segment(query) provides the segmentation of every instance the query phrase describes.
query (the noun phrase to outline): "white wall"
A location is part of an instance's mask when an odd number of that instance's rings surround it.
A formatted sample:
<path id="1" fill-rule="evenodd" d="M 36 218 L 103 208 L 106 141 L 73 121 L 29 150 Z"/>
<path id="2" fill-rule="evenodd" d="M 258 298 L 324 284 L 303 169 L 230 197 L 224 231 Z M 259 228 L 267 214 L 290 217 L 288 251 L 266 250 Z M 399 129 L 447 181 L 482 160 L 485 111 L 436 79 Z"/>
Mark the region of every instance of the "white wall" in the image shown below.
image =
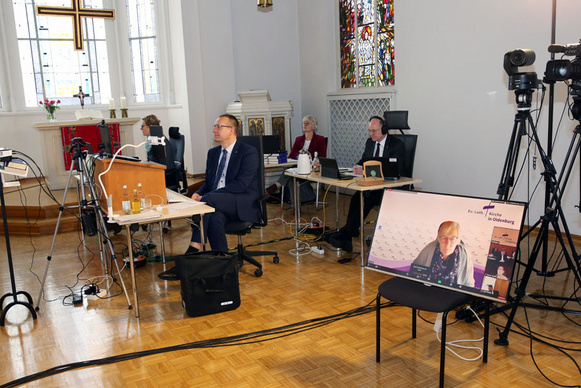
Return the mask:
<path id="1" fill-rule="evenodd" d="M 265 11 L 259 9 L 256 5 L 256 0 L 237 0 L 232 2 L 232 22 L 234 57 L 234 69 L 236 92 L 260 89 L 268 90 L 273 101 L 291 101 L 293 105 L 293 117 L 291 121 L 291 140 L 302 132 L 301 122 L 302 116 L 300 83 L 301 79 L 299 49 L 296 0 L 276 1 L 273 7 Z"/>
<path id="2" fill-rule="evenodd" d="M 551 42 L 551 1 L 513 1 L 461 2 L 446 0 L 437 2 L 421 1 L 398 2 L 396 13 L 396 51 L 398 109 L 409 109 L 411 125 L 420 138 L 416 155 L 416 175 L 425 181 L 421 186 L 425 190 L 491 197 L 495 197 L 507 152 L 516 112 L 515 93 L 508 90 L 508 77 L 502 66 L 505 52 L 518 48 L 532 49 L 538 54 L 534 66 L 520 71 L 534 71 L 542 78 L 549 55 L 546 49 Z M 558 1 L 557 31 L 556 42 L 562 44 L 578 42 L 581 37 L 581 30 L 578 23 L 571 15 L 581 14 L 581 1 Z M 581 230 L 581 218 L 574 207 L 579 201 L 579 176 L 575 173 L 569 184 L 563 209 L 569 224 L 577 235 Z M 565 118 L 553 154 L 556 165 L 560 166 L 571 138 L 571 131 L 576 124 Z M 528 187 L 533 188 L 540 177 L 541 168 L 530 173 L 531 183 L 527 182 L 526 172 L 517 184 L 514 199 L 526 200 Z M 537 130 L 543 147 L 547 146 L 547 128 L 548 100 L 547 96 Z M 556 84 L 555 127 L 565 100 L 566 92 L 565 84 Z M 543 208 L 544 190 L 538 190 L 532 210 L 531 223 L 537 220 Z M 526 153 L 526 138 L 522 138 L 521 157 Z"/>
<path id="3" fill-rule="evenodd" d="M 551 42 L 551 1 L 495 0 L 484 2 L 469 1 L 395 0 L 396 36 L 396 109 L 409 110 L 412 133 L 420 134 L 414 174 L 425 181 L 419 186 L 424 190 L 495 198 L 516 114 L 515 92 L 508 90 L 508 78 L 503 68 L 504 53 L 517 48 L 531 48 L 538 54 L 534 66 L 521 71 L 534 71 L 542 78 L 549 55 L 546 49 Z M 302 103 L 309 101 L 310 111 L 319 112 L 327 107 L 321 93 L 335 90 L 338 71 L 337 58 L 329 41 L 336 22 L 336 12 L 331 9 L 335 1 L 314 4 L 307 0 L 297 0 L 299 9 Z M 581 29 L 575 15 L 581 14 L 581 2 L 574 0 L 558 1 L 556 44 L 579 43 Z M 570 227 L 575 234 L 581 234 L 581 218 L 574 207 L 579 201 L 578 162 L 567 188 L 563 209 Z M 576 123 L 565 118 L 557 138 L 553 157 L 559 170 Z M 534 188 L 541 172 L 538 166 L 531 174 L 531 183 L 524 176 L 517 185 L 514 199 L 526 200 L 528 187 Z M 555 85 L 555 129 L 566 97 L 566 87 L 562 83 Z M 542 146 L 546 149 L 548 98 L 547 92 L 538 131 Z M 530 223 L 537 221 L 543 206 L 544 190 L 537 189 Z M 302 27 L 309 24 L 316 25 L 317 21 L 324 24 L 308 30 Z M 316 61 L 307 61 L 306 56 L 318 53 Z M 526 151 L 524 138 L 520 152 L 522 158 Z M 313 38 L 310 31 L 325 35 Z M 331 41 L 336 44 L 336 34 Z M 537 91 L 534 98 L 541 97 Z"/>
<path id="4" fill-rule="evenodd" d="M 335 1 L 320 1 L 298 0 L 298 22 L 300 58 L 301 109 L 304 115 L 314 115 L 319 122 L 318 134 L 329 137 L 329 120 L 326 99 L 328 93 L 335 92 L 338 84 L 337 71 L 338 43 L 336 39 L 337 32 L 333 21 L 337 19 Z"/>
<path id="5" fill-rule="evenodd" d="M 187 98 L 186 107 L 189 111 L 190 123 L 190 136 L 186 135 L 186 140 L 191 143 L 194 172 L 204 172 L 207 149 L 214 145 L 211 131 L 214 120 L 221 114 L 225 112 L 226 105 L 235 99 L 233 43 L 231 24 L 231 8 L 229 0 L 199 1 L 182 0 L 182 20 L 183 26 L 186 74 L 184 79 L 177 82 L 177 88 L 187 88 Z"/>

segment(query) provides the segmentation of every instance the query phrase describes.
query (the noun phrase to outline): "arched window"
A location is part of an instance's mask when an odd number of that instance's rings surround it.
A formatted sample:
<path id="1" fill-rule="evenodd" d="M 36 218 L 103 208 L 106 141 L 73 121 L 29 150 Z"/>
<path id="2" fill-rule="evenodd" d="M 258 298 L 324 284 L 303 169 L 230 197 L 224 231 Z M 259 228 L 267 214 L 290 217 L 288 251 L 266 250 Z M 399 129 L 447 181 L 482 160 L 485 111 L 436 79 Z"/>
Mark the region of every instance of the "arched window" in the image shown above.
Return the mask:
<path id="1" fill-rule="evenodd" d="M 395 84 L 394 67 L 394 41 L 393 0 L 339 0 L 341 77 L 341 88 L 353 88 L 387 86 Z"/>
<path id="2" fill-rule="evenodd" d="M 116 6 L 116 19 L 120 22 L 116 32 L 103 18 L 83 18 L 81 27 L 83 31 L 83 50 L 74 51 L 72 17 L 41 15 L 35 13 L 36 6 L 71 7 L 71 0 L 13 0 L 13 6 L 25 103 L 27 107 L 37 106 L 39 101 L 46 99 L 60 99 L 63 105 L 77 105 L 79 100 L 72 96 L 79 92 L 80 85 L 91 104 L 104 104 L 111 96 L 119 94 L 115 90 L 122 82 L 122 76 L 112 77 L 111 73 L 125 67 L 115 53 L 128 48 L 133 92 L 132 101 L 137 102 L 161 101 L 159 77 L 155 4 L 154 0 L 117 0 L 107 3 Z M 83 8 L 105 9 L 104 0 L 85 0 L 80 2 Z M 119 43 L 119 36 L 126 36 L 129 43 Z M 119 34 L 126 26 L 128 34 Z M 119 84 L 112 88 L 113 83 Z"/>

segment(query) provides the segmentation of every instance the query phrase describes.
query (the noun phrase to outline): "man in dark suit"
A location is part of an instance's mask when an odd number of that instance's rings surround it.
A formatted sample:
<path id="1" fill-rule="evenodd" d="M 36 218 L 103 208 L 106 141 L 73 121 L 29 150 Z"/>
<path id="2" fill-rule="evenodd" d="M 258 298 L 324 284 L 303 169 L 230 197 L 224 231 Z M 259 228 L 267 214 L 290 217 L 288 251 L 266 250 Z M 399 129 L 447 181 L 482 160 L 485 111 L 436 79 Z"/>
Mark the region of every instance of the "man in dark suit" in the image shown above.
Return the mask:
<path id="1" fill-rule="evenodd" d="M 402 173 L 405 154 L 405 145 L 401 140 L 389 135 L 386 127 L 384 118 L 377 116 L 372 116 L 369 121 L 368 131 L 370 136 L 365 145 L 365 149 L 361 159 L 353 168 L 353 173 L 363 175 L 363 158 L 378 157 L 376 156 L 397 158 L 399 165 L 400 174 Z M 352 238 L 359 235 L 361 226 L 360 217 L 360 195 L 357 193 L 352 196 L 345 225 L 337 232 L 325 236 L 325 240 L 334 246 L 348 252 L 353 251 Z M 364 220 L 374 206 L 380 205 L 383 195 L 383 190 L 373 190 L 364 193 Z"/>
<path id="2" fill-rule="evenodd" d="M 232 221 L 239 221 L 260 222 L 260 210 L 257 200 L 259 196 L 256 172 L 258 167 L 258 156 L 255 148 L 247 144 L 237 141 L 238 127 L 238 121 L 233 115 L 223 114 L 215 122 L 213 126 L 214 141 L 220 145 L 208 150 L 205 174 L 205 181 L 201 188 L 193 194 L 192 198 L 197 201 L 201 201 L 214 208 L 215 212 L 204 215 L 204 229 L 212 250 L 221 251 L 228 251 L 228 247 L 225 232 L 226 223 Z M 189 247 L 185 254 L 196 252 L 201 248 L 201 234 L 199 228 L 194 228 Z M 174 267 L 158 276 L 164 280 L 178 280 L 176 268 Z"/>

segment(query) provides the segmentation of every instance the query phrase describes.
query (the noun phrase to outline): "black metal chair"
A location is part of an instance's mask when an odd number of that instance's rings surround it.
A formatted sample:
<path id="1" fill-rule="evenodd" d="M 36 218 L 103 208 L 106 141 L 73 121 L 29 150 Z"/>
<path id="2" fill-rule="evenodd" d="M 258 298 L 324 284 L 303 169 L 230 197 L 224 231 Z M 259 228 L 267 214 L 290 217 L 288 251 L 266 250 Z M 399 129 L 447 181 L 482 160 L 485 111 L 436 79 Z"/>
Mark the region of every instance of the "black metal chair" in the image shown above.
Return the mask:
<path id="1" fill-rule="evenodd" d="M 245 261 L 257 267 L 254 273 L 257 278 L 263 275 L 262 264 L 253 258 L 255 256 L 273 256 L 273 263 L 279 263 L 278 253 L 275 251 L 251 251 L 247 250 L 242 241 L 242 236 L 251 233 L 253 228 L 266 226 L 268 220 L 266 202 L 269 196 L 265 194 L 264 166 L 262 142 L 261 136 L 239 136 L 237 140 L 253 146 L 257 148 L 259 161 L 257 169 L 257 179 L 259 191 L 262 195 L 258 200 L 261 212 L 261 221 L 257 224 L 250 222 L 241 221 L 229 222 L 226 224 L 225 231 L 227 235 L 234 235 L 238 236 L 237 253 L 238 259 L 241 267 Z"/>
<path id="2" fill-rule="evenodd" d="M 442 313 L 441 332 L 440 361 L 440 367 L 439 386 L 444 387 L 445 367 L 446 335 L 446 327 L 447 317 L 450 311 L 469 302 L 476 297 L 467 294 L 436 286 L 428 286 L 423 283 L 399 277 L 395 277 L 386 281 L 379 286 L 376 302 L 376 362 L 380 362 L 380 335 L 381 323 L 380 314 L 382 297 L 412 309 L 412 338 L 416 338 L 417 310 L 429 311 L 431 312 Z M 489 306 L 490 302 L 486 299 L 486 307 L 484 329 L 483 354 L 483 362 L 487 363 L 489 330 Z"/>

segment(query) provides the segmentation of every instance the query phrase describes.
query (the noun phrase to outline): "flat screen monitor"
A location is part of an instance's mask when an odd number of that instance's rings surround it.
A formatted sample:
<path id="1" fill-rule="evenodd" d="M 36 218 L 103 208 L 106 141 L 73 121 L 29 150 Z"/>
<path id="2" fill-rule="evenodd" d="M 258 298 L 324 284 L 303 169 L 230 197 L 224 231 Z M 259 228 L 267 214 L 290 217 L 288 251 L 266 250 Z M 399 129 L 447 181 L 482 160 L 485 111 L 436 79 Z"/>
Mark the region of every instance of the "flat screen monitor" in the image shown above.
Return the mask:
<path id="1" fill-rule="evenodd" d="M 262 137 L 263 147 L 263 151 L 264 155 L 275 154 L 279 153 L 281 150 L 281 143 L 280 136 L 278 135 L 263 135 Z"/>
<path id="2" fill-rule="evenodd" d="M 108 155 L 112 155 L 113 153 L 113 148 L 110 131 L 110 126 L 103 121 L 101 123 L 97 125 L 100 131 L 101 143 L 104 147 L 104 152 Z"/>
<path id="3" fill-rule="evenodd" d="M 482 198 L 400 190 L 385 190 L 382 201 L 366 268 L 432 285 L 443 287 L 497 301 L 506 302 L 512 276 L 526 208 L 526 204 L 519 202 L 511 202 Z"/>

